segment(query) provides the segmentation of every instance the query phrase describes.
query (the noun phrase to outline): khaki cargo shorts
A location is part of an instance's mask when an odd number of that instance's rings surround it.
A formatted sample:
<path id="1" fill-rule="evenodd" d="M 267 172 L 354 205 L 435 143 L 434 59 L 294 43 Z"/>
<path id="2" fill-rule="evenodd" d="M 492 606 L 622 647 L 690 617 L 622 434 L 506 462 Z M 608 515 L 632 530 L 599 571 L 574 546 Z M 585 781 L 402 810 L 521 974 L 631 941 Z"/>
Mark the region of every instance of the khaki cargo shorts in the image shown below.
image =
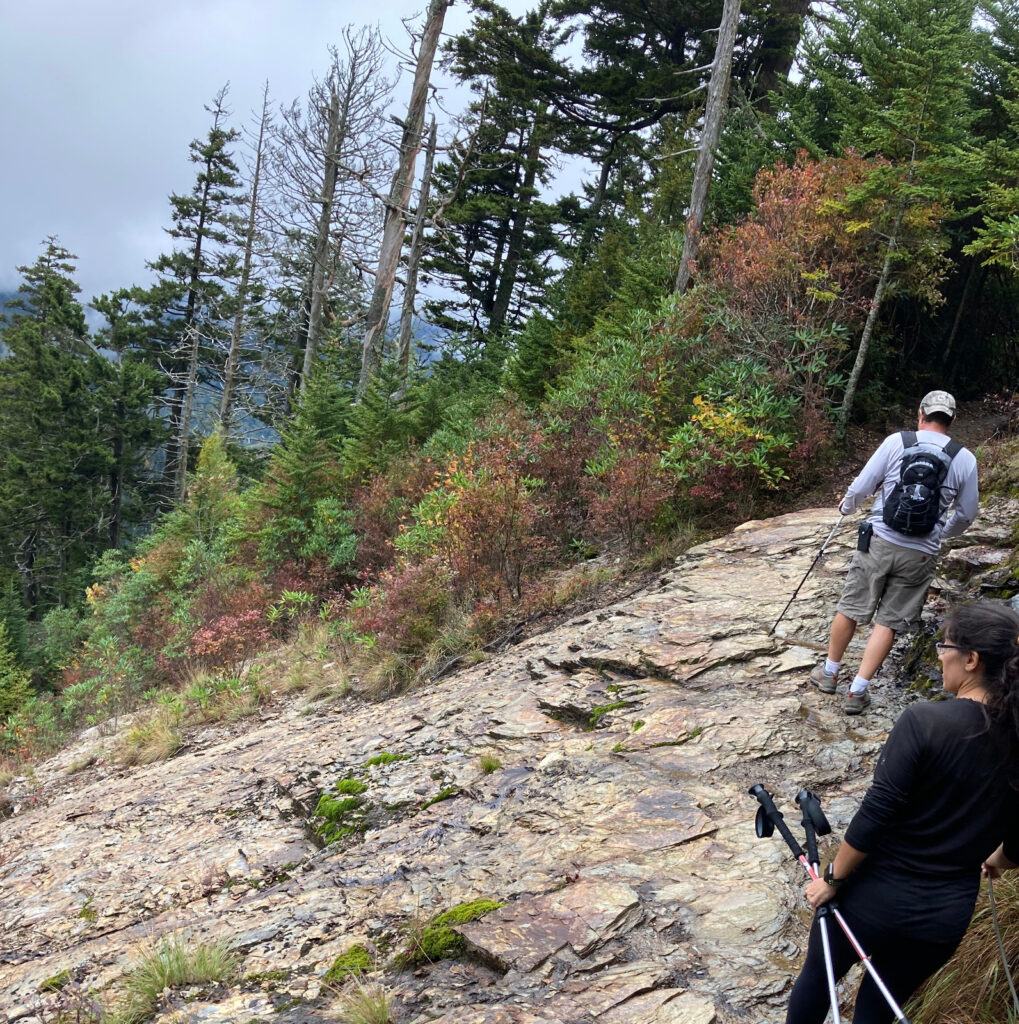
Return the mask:
<path id="1" fill-rule="evenodd" d="M 837 610 L 860 625 L 873 621 L 897 632 L 905 632 L 917 626 L 930 584 L 935 574 L 937 559 L 935 555 L 896 545 L 874 535 L 868 552 L 855 551 Z"/>

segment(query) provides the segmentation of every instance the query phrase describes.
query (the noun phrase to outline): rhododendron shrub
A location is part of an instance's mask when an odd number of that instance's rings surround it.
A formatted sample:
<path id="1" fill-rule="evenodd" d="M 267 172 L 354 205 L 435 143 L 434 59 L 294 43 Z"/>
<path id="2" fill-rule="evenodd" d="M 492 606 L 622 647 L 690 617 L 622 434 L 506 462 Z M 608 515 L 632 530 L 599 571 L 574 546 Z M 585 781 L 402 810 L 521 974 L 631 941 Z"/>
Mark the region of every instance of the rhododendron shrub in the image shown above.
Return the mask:
<path id="1" fill-rule="evenodd" d="M 688 496 L 695 503 L 719 503 L 732 510 L 741 509 L 760 489 L 774 489 L 788 477 L 786 468 L 795 440 L 792 431 L 796 420 L 797 402 L 794 397 L 781 394 L 773 384 L 765 367 L 758 363 L 726 361 L 705 379 L 703 393 L 694 398 L 695 412 L 671 436 L 660 463 L 685 484 Z"/>

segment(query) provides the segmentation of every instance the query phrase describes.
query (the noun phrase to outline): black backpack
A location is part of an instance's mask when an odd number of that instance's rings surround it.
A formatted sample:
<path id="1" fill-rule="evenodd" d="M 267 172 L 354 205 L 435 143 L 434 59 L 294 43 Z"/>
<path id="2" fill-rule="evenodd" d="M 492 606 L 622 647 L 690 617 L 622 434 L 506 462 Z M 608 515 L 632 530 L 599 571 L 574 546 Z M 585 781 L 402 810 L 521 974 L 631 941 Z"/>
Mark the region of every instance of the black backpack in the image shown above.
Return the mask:
<path id="1" fill-rule="evenodd" d="M 918 442 L 916 431 L 901 431 L 903 450 L 899 482 L 895 484 L 883 507 L 883 521 L 887 526 L 907 536 L 924 536 L 932 532 L 938 521 L 941 511 L 941 488 L 953 459 L 963 446 L 952 439 L 943 449 L 935 444 Z"/>

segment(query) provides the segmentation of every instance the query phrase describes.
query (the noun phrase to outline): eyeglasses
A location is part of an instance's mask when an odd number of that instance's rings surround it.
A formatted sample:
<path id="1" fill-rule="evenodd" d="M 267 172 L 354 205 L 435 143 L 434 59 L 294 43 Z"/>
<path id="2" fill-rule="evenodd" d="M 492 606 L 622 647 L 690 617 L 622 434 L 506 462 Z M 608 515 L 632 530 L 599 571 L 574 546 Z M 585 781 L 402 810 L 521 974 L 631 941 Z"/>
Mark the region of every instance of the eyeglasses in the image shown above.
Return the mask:
<path id="1" fill-rule="evenodd" d="M 940 652 L 950 649 L 965 651 L 968 651 L 972 649 L 945 642 L 936 642 L 934 646 Z"/>

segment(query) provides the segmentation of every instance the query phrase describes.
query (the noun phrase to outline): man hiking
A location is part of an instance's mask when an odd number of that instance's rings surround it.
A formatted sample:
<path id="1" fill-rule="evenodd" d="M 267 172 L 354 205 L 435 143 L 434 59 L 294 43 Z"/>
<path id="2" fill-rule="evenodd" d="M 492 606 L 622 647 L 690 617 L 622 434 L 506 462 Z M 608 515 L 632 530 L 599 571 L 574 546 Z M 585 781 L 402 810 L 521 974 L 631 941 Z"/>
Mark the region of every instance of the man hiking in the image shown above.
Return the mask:
<path id="1" fill-rule="evenodd" d="M 885 439 L 850 486 L 838 509 L 844 516 L 853 512 L 864 498 L 877 493 L 869 519 L 860 527 L 858 544 L 831 627 L 827 659 L 810 673 L 811 682 L 822 692 L 835 695 L 841 660 L 859 624 L 874 621 L 857 673 L 850 686 L 844 710 L 849 715 L 861 714 L 871 703 L 868 685 L 891 649 L 897 633 L 916 627 L 934 573 L 942 540 L 963 533 L 979 512 L 976 458 L 947 434 L 957 411 L 954 398 L 944 390 L 934 390 L 920 402 L 917 430 L 894 433 Z"/>

